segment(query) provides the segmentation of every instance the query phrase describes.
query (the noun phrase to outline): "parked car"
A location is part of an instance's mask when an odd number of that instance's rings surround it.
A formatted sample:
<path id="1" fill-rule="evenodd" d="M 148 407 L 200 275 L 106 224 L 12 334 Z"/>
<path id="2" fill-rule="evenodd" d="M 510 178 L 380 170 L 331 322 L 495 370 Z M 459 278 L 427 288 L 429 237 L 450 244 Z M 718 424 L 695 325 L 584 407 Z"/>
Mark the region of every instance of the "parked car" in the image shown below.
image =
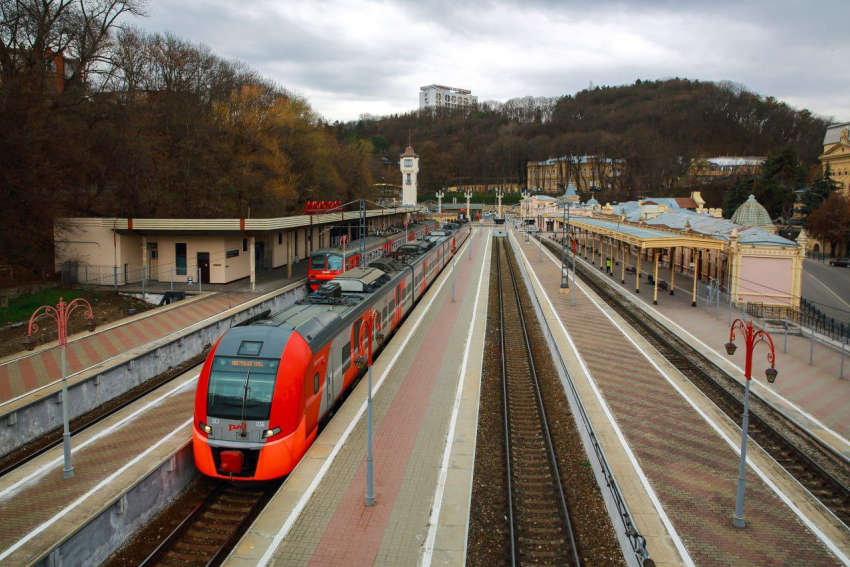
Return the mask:
<path id="1" fill-rule="evenodd" d="M 830 266 L 846 267 L 850 267 L 850 258 L 837 258 L 839 259 L 830 260 L 829 262 Z"/>

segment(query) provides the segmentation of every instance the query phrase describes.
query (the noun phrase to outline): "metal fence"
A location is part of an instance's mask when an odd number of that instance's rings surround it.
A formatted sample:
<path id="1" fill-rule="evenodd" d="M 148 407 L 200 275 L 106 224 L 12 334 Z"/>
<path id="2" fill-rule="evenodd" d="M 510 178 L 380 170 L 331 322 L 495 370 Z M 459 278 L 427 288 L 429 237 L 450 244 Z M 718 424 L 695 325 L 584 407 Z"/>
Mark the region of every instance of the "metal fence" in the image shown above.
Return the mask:
<path id="1" fill-rule="evenodd" d="M 60 263 L 61 282 L 65 285 L 72 285 L 89 288 L 110 288 L 114 289 L 132 287 L 133 291 L 160 293 L 166 291 L 203 291 L 200 268 L 190 267 L 182 271 L 186 273 L 178 275 L 174 267 L 158 270 L 154 273 L 148 268 L 144 266 L 126 264 L 122 267 L 72 262 Z"/>
<path id="2" fill-rule="evenodd" d="M 801 309 L 788 306 L 766 306 L 762 303 L 754 302 L 747 302 L 747 313 L 758 318 L 782 321 L 786 320 L 802 327 L 806 327 L 815 332 L 837 341 L 850 342 L 850 326 L 824 314 L 811 302 L 801 297 Z"/>

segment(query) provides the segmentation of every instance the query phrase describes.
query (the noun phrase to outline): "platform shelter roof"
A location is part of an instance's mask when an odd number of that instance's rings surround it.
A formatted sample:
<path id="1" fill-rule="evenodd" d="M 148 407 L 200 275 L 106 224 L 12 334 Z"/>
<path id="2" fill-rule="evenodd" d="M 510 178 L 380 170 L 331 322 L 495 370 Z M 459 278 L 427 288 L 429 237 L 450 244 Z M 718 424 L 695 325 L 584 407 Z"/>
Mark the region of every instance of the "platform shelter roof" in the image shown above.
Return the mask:
<path id="1" fill-rule="evenodd" d="M 236 235 L 246 233 L 262 234 L 311 226 L 316 226 L 342 222 L 358 221 L 359 211 L 338 212 L 295 215 L 286 217 L 242 219 L 237 218 L 201 219 L 151 218 L 99 218 L 104 228 L 113 229 L 122 234 L 138 233 L 143 234 L 218 235 Z M 415 207 L 403 207 L 370 209 L 365 211 L 366 218 L 389 216 L 411 212 L 428 212 L 427 207 L 419 205 Z"/>
<path id="2" fill-rule="evenodd" d="M 582 229 L 628 243 L 643 249 L 682 247 L 722 250 L 728 244 L 724 241 L 716 238 L 698 234 L 690 234 L 682 231 L 651 227 L 627 222 L 618 222 L 597 218 L 578 217 L 570 220 L 570 224 Z"/>

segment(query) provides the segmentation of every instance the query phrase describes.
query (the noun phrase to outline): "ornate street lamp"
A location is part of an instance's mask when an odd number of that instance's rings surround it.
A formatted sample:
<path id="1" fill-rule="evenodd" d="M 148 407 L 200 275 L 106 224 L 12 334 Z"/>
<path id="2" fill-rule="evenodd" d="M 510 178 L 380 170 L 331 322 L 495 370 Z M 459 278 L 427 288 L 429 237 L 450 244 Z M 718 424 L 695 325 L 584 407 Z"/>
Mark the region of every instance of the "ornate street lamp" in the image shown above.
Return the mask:
<path id="1" fill-rule="evenodd" d="M 746 445 L 748 425 L 748 416 L 750 392 L 750 384 L 752 377 L 752 360 L 754 347 L 760 343 L 766 343 L 769 347 L 770 351 L 767 356 L 770 366 L 765 372 L 767 380 L 771 384 L 775 382 L 778 372 L 775 368 L 775 352 L 772 339 L 769 334 L 763 330 L 756 330 L 751 321 L 744 322 L 737 318 L 732 324 L 730 330 L 730 340 L 725 346 L 727 353 L 732 357 L 738 348 L 735 344 L 735 331 L 740 331 L 744 338 L 746 349 L 745 374 L 745 392 L 744 409 L 742 423 L 742 437 L 736 499 L 736 508 L 733 522 L 735 526 L 741 528 L 745 527 L 744 508 L 746 457 Z"/>
<path id="2" fill-rule="evenodd" d="M 69 409 L 66 368 L 67 328 L 70 317 L 73 312 L 81 308 L 85 310 L 83 315 L 87 318 L 86 329 L 91 333 L 97 328 L 92 307 L 85 299 L 79 298 L 66 304 L 61 297 L 56 307 L 50 306 L 42 306 L 35 310 L 30 319 L 28 326 L 26 339 L 22 343 L 27 351 L 33 351 L 37 342 L 31 335 L 39 330 L 38 321 L 44 318 L 51 318 L 57 323 L 58 333 L 58 340 L 61 356 L 62 385 L 63 427 L 64 428 L 63 439 L 64 463 L 63 478 L 70 478 L 74 476 L 71 455 L 69 420 Z"/>
<path id="3" fill-rule="evenodd" d="M 385 337 L 380 331 L 380 319 L 377 311 L 372 311 L 364 314 L 361 324 L 359 335 L 361 339 L 359 347 L 360 353 L 354 361 L 358 371 L 368 366 L 367 391 L 367 445 L 366 468 L 366 487 L 365 506 L 371 506 L 375 505 L 374 483 L 372 408 L 372 335 L 377 331 L 375 338 L 379 345 L 383 343 Z"/>

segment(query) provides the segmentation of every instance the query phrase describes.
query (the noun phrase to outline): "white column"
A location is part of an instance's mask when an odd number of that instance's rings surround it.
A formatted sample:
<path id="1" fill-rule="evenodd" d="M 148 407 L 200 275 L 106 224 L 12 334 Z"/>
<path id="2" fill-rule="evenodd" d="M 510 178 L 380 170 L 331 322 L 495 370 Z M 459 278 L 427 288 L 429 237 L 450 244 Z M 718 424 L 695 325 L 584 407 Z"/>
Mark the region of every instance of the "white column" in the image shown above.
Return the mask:
<path id="1" fill-rule="evenodd" d="M 251 290 L 254 291 L 255 289 L 256 278 L 255 265 L 255 237 L 250 235 L 249 240 L 249 254 L 250 276 Z"/>

